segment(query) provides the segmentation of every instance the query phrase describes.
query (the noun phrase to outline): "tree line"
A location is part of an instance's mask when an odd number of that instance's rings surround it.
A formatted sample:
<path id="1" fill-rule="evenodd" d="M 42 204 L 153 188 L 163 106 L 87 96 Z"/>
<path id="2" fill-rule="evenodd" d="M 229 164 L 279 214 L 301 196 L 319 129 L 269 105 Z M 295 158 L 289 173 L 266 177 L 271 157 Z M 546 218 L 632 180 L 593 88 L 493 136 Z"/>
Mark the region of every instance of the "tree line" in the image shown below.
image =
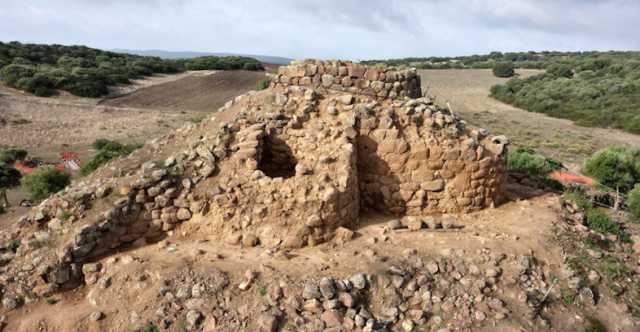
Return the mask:
<path id="1" fill-rule="evenodd" d="M 186 70 L 249 70 L 254 71 L 265 70 L 258 60 L 246 57 L 232 56 L 227 57 L 207 56 L 189 59 L 168 60 L 157 57 L 142 56 L 116 53 L 82 46 L 73 46 L 34 44 L 23 44 L 18 42 L 0 43 L 0 79 L 9 86 L 40 96 L 51 96 L 58 90 L 63 90 L 82 97 L 99 97 L 107 94 L 109 86 L 120 84 L 129 84 L 131 80 L 155 74 L 168 74 L 182 72 Z"/>

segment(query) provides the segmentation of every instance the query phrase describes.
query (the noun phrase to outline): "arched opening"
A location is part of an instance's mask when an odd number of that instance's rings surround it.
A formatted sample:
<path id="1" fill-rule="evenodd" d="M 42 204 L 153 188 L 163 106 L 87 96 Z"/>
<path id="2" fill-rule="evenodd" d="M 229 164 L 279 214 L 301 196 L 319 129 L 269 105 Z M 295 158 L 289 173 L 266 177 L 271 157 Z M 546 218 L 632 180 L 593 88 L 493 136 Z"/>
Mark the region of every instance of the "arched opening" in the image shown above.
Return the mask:
<path id="1" fill-rule="evenodd" d="M 262 152 L 258 167 L 266 176 L 273 178 L 279 177 L 288 178 L 295 176 L 295 169 L 297 161 L 293 154 L 292 149 L 288 146 L 284 140 L 268 135 L 263 139 Z"/>

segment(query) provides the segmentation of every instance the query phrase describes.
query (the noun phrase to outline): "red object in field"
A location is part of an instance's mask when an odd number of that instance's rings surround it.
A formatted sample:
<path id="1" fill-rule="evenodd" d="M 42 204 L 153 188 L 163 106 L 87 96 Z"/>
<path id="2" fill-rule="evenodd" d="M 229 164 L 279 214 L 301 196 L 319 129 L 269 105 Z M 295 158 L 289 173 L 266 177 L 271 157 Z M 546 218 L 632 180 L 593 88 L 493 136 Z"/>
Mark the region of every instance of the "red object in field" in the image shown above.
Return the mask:
<path id="1" fill-rule="evenodd" d="M 60 153 L 60 159 L 63 161 L 78 161 L 79 159 L 77 154 L 73 152 L 70 152 L 64 151 Z"/>
<path id="2" fill-rule="evenodd" d="M 63 162 L 55 167 L 62 171 L 66 169 L 74 171 L 76 171 L 80 169 L 80 164 L 79 159 L 77 154 L 72 152 L 70 152 L 64 151 L 60 153 L 60 158 Z"/>
<path id="3" fill-rule="evenodd" d="M 13 166 L 23 175 L 31 174 L 37 170 L 37 167 L 30 167 L 26 165 L 21 161 L 16 161 Z"/>
<path id="4" fill-rule="evenodd" d="M 594 184 L 594 180 L 592 178 L 572 173 L 568 172 L 557 171 L 553 171 L 548 175 L 553 179 L 554 179 L 563 183 L 576 184 L 582 184 L 590 186 Z"/>

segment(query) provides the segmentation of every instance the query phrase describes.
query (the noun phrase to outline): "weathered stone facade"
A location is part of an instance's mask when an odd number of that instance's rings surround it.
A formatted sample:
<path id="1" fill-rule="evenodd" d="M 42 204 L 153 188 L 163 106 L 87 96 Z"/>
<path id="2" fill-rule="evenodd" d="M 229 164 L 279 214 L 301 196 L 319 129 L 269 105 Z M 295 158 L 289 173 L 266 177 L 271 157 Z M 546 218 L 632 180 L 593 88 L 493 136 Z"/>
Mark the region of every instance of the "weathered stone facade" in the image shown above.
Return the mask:
<path id="1" fill-rule="evenodd" d="M 370 67 L 346 61 L 330 61 L 306 60 L 301 62 L 297 62 L 289 66 L 279 67 L 278 74 L 271 77 L 272 87 L 300 86 L 309 87 L 325 93 L 336 92 L 354 93 L 381 98 L 393 98 L 402 97 L 417 98 L 421 97 L 421 84 L 420 77 L 415 69 L 406 69 L 400 70 L 395 68 L 381 67 Z"/>
<path id="2" fill-rule="evenodd" d="M 468 129 L 454 114 L 433 104 L 429 98 L 421 98 L 420 81 L 415 71 L 367 67 L 347 62 L 306 61 L 279 69 L 279 74 L 271 77 L 271 88 L 260 92 L 251 92 L 228 103 L 222 110 L 235 110 L 239 116 L 215 129 L 205 121 L 199 128 L 188 128 L 162 140 L 168 146 L 177 135 L 184 138 L 183 148 L 162 162 L 146 162 L 125 178 L 99 179 L 89 183 L 79 183 L 44 202 L 22 221 L 26 224 L 35 224 L 54 240 L 56 250 L 41 251 L 35 235 L 25 236 L 16 256 L 39 255 L 37 273 L 24 268 L 12 266 L 13 256 L 5 259 L 14 282 L 5 285 L 8 292 L 43 296 L 81 276 L 81 265 L 124 244 L 156 239 L 185 221 L 200 231 L 234 244 L 290 247 L 295 248 L 329 241 L 340 227 L 354 228 L 359 221 L 360 211 L 370 209 L 392 214 L 418 216 L 439 213 L 469 212 L 490 206 L 498 200 L 503 176 L 504 137 L 488 138 L 483 130 Z"/>
<path id="3" fill-rule="evenodd" d="M 248 112 L 235 124 L 236 142 L 232 148 L 233 166 L 221 164 L 221 174 L 212 180 L 224 190 L 210 202 L 211 217 L 221 219 L 211 223 L 218 233 L 226 234 L 234 243 L 249 237 L 248 245 L 257 241 L 266 244 L 296 247 L 328 241 L 338 227 L 357 225 L 360 210 L 371 209 L 396 215 L 425 215 L 437 213 L 469 212 L 493 205 L 498 197 L 503 174 L 502 163 L 504 139 L 493 140 L 484 137 L 484 132 L 465 128 L 464 123 L 448 111 L 437 107 L 427 98 L 409 99 L 394 99 L 372 96 L 363 90 L 352 90 L 348 93 L 296 86 L 282 86 L 274 81 L 283 78 L 274 76 L 272 103 L 251 95 L 235 105 L 246 108 Z M 290 171 L 271 174 L 273 167 L 261 168 L 266 159 L 276 159 Z M 298 67 L 281 69 L 286 74 Z"/>

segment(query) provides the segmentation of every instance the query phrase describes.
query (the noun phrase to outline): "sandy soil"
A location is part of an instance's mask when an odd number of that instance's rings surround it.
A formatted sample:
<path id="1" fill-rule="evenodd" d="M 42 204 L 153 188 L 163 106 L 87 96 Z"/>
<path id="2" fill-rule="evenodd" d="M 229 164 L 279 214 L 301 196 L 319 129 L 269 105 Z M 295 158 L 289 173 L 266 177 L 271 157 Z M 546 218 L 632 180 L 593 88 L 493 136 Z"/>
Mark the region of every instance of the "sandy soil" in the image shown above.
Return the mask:
<path id="1" fill-rule="evenodd" d="M 433 96 L 443 105 L 449 102 L 453 111 L 459 114 L 470 124 L 490 129 L 493 134 L 506 134 L 516 145 L 533 147 L 543 153 L 561 160 L 574 170 L 578 170 L 583 160 L 597 150 L 606 146 L 619 145 L 640 146 L 640 136 L 626 133 L 618 130 L 583 127 L 575 125 L 571 121 L 549 117 L 543 114 L 528 112 L 490 98 L 489 93 L 491 85 L 503 83 L 507 80 L 493 76 L 490 70 L 473 70 L 420 70 L 424 91 Z M 536 70 L 517 70 L 523 78 L 541 72 Z"/>

